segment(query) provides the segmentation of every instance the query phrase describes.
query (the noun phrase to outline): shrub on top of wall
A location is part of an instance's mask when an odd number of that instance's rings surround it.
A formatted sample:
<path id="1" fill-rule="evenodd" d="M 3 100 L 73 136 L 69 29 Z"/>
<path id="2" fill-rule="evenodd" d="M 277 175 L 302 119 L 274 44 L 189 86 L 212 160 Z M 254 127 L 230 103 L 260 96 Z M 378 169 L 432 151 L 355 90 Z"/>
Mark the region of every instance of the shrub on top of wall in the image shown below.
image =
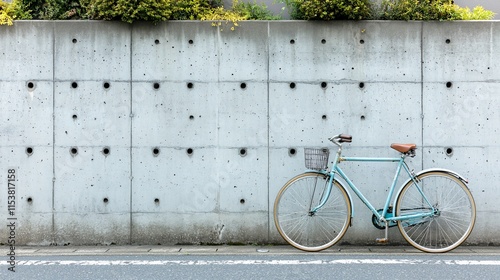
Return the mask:
<path id="1" fill-rule="evenodd" d="M 380 19 L 389 20 L 489 20 L 493 18 L 494 14 L 493 12 L 485 10 L 480 6 L 479 6 L 471 10 L 467 8 L 463 8 L 453 3 L 453 0 L 383 0 L 379 17 Z"/>
<path id="2" fill-rule="evenodd" d="M 278 20 L 282 19 L 281 15 L 275 15 L 270 11 L 268 9 L 266 5 L 262 3 L 260 4 L 247 2 L 243 2 L 233 1 L 233 11 L 241 14 L 245 16 L 249 20 Z"/>
<path id="3" fill-rule="evenodd" d="M 286 4 L 292 19 L 315 20 L 323 20 L 346 19 L 356 20 L 367 19 L 400 20 L 489 20 L 493 18 L 494 12 L 484 10 L 480 5 L 472 10 L 458 6 L 451 0 L 383 0 L 382 4 L 378 5 L 368 0 L 279 0 Z"/>
<path id="4" fill-rule="evenodd" d="M 38 19 L 49 20 L 72 19 L 117 20 L 131 23 L 135 21 L 146 21 L 157 22 L 169 20 L 200 20 L 204 19 L 223 20 L 238 20 L 255 19 L 266 20 L 279 19 L 278 15 L 274 16 L 268 11 L 266 5 L 260 4 L 241 3 L 237 0 L 233 0 L 233 6 L 230 10 L 222 8 L 222 0 L 138 0 L 134 1 L 126 0 L 14 0 L 13 4 L 3 3 L 1 10 L 2 22 L 12 24 L 13 16 L 9 14 L 18 14 L 16 19 Z M 8 10 L 13 10 L 9 13 L 3 12 Z"/>
<path id="5" fill-rule="evenodd" d="M 0 0 L 0 24 L 12 24 L 13 20 L 20 19 L 42 19 L 46 20 L 75 19 L 119 20 L 131 23 L 135 21 L 148 21 L 157 22 L 169 20 L 201 20 L 230 21 L 234 23 L 243 20 L 274 20 L 282 18 L 272 14 L 264 4 L 250 3 L 251 0 L 234 0 L 231 8 L 227 9 L 222 6 L 222 0 L 13 0 L 10 4 Z M 452 0 L 382 0 L 382 4 L 374 4 L 373 0 L 275 0 L 286 4 L 289 13 L 292 19 L 309 20 L 325 20 L 348 19 L 352 20 L 373 19 L 396 20 L 488 20 L 493 18 L 494 13 L 486 10 L 479 6 L 472 10 L 455 5 Z"/>
<path id="6" fill-rule="evenodd" d="M 340 19 L 338 20 L 346 19 L 355 20 L 370 19 L 372 18 L 371 14 L 372 10 L 370 0 L 281 0 L 288 6 L 289 10 L 292 10 L 290 14 L 292 19 L 305 20 L 333 20 Z"/>
<path id="7" fill-rule="evenodd" d="M 11 25 L 12 25 L 13 19 L 11 14 L 8 10 L 9 6 L 8 4 L 3 2 L 4 1 L 0 1 L 0 25 L 6 25 L 4 24 Z"/>
<path id="8" fill-rule="evenodd" d="M 90 0 L 87 6 L 87 14 L 90 19 L 113 20 L 119 20 L 131 23 L 139 20 L 156 22 L 165 21 L 171 18 L 172 12 L 172 1 L 166 0 L 144 0 L 140 1 L 120 0 Z"/>
<path id="9" fill-rule="evenodd" d="M 86 8 L 85 4 L 90 0 L 17 0 L 13 0 L 12 3 L 3 3 L 10 8 L 8 8 L 12 14 L 12 18 L 19 20 L 30 20 L 35 19 L 48 20 L 79 19 L 86 18 Z"/>
<path id="10" fill-rule="evenodd" d="M 196 20 L 200 19 L 200 16 L 213 8 L 217 7 L 219 4 L 209 0 L 179 0 L 174 2 L 170 8 L 172 12 L 171 19 L 180 20 Z"/>
<path id="11" fill-rule="evenodd" d="M 120 20 L 127 22 L 131 22 L 140 20 L 157 22 L 169 20 L 227 20 L 232 21 L 252 19 L 279 19 L 272 17 L 270 13 L 265 11 L 266 7 L 261 5 L 253 4 L 241 3 L 237 0 L 233 0 L 233 6 L 230 10 L 222 7 L 222 1 L 218 0 L 143 0 L 139 1 L 121 0 L 86 0 L 91 2 L 87 5 L 89 19 Z"/>
<path id="12" fill-rule="evenodd" d="M 15 19 L 19 19 L 23 17 L 22 11 L 19 7 L 19 1 L 15 0 L 11 3 L 7 3 L 3 1 L 0 0 L 0 25 L 12 25 Z"/>

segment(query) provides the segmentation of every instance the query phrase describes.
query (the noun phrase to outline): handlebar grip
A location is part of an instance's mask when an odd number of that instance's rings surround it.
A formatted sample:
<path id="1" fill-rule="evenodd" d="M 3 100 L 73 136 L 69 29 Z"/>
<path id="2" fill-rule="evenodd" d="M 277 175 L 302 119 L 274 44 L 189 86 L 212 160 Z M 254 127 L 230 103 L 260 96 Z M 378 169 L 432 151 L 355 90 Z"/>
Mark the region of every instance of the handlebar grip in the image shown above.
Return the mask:
<path id="1" fill-rule="evenodd" d="M 335 143 L 351 143 L 352 141 L 352 136 L 347 134 L 339 134 L 335 136 L 334 136 L 328 139 L 331 141 Z"/>
<path id="2" fill-rule="evenodd" d="M 345 134 L 340 134 L 339 137 L 341 140 L 351 140 L 351 141 L 348 142 L 351 142 L 352 141 L 352 137 L 351 135 Z"/>

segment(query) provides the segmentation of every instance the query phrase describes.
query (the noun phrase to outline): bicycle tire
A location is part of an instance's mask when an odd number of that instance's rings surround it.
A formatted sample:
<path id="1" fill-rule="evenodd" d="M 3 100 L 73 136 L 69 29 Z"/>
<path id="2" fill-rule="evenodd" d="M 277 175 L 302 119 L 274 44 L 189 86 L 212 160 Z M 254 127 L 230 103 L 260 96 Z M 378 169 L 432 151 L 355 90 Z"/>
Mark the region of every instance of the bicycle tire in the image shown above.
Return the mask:
<path id="1" fill-rule="evenodd" d="M 476 215 L 476 209 L 474 200 L 472 195 L 466 184 L 455 176 L 443 171 L 429 171 L 417 175 L 417 181 L 423 192 L 430 202 L 436 209 L 436 215 L 424 218 L 404 220 L 398 221 L 398 227 L 403 237 L 414 247 L 422 251 L 430 253 L 443 253 L 454 249 L 464 242 L 468 237 L 472 231 L 475 223 Z M 429 211 L 430 207 L 423 201 L 423 197 L 411 179 L 402 189 L 398 196 L 396 204 L 396 216 L 419 213 L 423 211 Z"/>
<path id="2" fill-rule="evenodd" d="M 297 176 L 289 180 L 281 189 L 277 195 L 274 205 L 274 219 L 276 227 L 281 236 L 291 245 L 300 250 L 311 252 L 317 252 L 328 248 L 332 246 L 342 238 L 350 224 L 351 214 L 351 204 L 347 193 L 338 181 L 334 180 L 330 196 L 325 205 L 315 213 L 311 214 L 311 208 L 317 206 L 321 200 L 322 196 L 328 185 L 329 180 L 329 176 L 321 173 L 309 172 Z"/>

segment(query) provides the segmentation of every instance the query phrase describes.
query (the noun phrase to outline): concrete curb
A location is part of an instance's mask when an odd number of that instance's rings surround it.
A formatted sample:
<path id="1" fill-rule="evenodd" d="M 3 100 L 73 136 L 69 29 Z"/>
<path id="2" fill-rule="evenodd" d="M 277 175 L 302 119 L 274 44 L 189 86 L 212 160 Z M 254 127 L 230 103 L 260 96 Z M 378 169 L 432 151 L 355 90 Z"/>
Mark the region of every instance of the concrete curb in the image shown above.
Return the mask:
<path id="1" fill-rule="evenodd" d="M 251 245 L 243 246 L 235 246 L 221 245 L 213 246 L 179 245 L 167 246 L 157 245 L 153 246 L 149 245 L 139 246 L 130 245 L 126 246 L 43 246 L 19 246 L 15 248 L 16 256 L 45 256 L 49 255 L 60 256 L 82 256 L 117 255 L 296 255 L 300 254 L 319 255 L 329 255 L 333 254 L 344 255 L 397 255 L 426 254 L 410 246 L 360 246 L 342 245 L 334 246 L 326 250 L 314 253 L 301 251 L 289 246 L 255 246 Z M 500 255 L 500 247 L 480 246 L 462 246 L 454 250 L 443 255 L 458 255 L 462 254 L 473 255 Z M 0 254 L 5 256 L 10 251 L 9 247 L 3 246 L 0 250 Z"/>

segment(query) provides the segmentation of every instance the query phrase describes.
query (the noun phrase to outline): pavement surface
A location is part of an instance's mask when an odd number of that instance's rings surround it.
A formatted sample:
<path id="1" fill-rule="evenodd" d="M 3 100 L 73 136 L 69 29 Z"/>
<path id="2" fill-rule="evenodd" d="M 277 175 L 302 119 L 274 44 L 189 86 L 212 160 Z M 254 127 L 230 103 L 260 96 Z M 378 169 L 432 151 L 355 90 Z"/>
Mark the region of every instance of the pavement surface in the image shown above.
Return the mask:
<path id="1" fill-rule="evenodd" d="M 287 245 L 273 246 L 271 245 L 267 246 L 249 245 L 241 246 L 219 245 L 209 246 L 185 245 L 174 245 L 170 246 L 158 245 L 129 245 L 121 246 L 112 245 L 108 246 L 17 246 L 15 249 L 16 256 L 97 256 L 101 255 L 105 256 L 109 255 L 113 256 L 128 255 L 251 255 L 260 254 L 283 255 L 312 254 L 338 254 L 347 255 L 351 254 L 384 255 L 388 254 L 395 255 L 422 254 L 426 254 L 410 246 L 370 245 L 365 246 L 337 245 L 323 251 L 314 253 L 308 252 L 304 252 Z M 487 255 L 500 255 L 500 246 L 460 246 L 459 248 L 444 254 Z M 0 246 L 0 255 L 6 256 L 10 252 L 10 248 L 6 246 Z"/>

